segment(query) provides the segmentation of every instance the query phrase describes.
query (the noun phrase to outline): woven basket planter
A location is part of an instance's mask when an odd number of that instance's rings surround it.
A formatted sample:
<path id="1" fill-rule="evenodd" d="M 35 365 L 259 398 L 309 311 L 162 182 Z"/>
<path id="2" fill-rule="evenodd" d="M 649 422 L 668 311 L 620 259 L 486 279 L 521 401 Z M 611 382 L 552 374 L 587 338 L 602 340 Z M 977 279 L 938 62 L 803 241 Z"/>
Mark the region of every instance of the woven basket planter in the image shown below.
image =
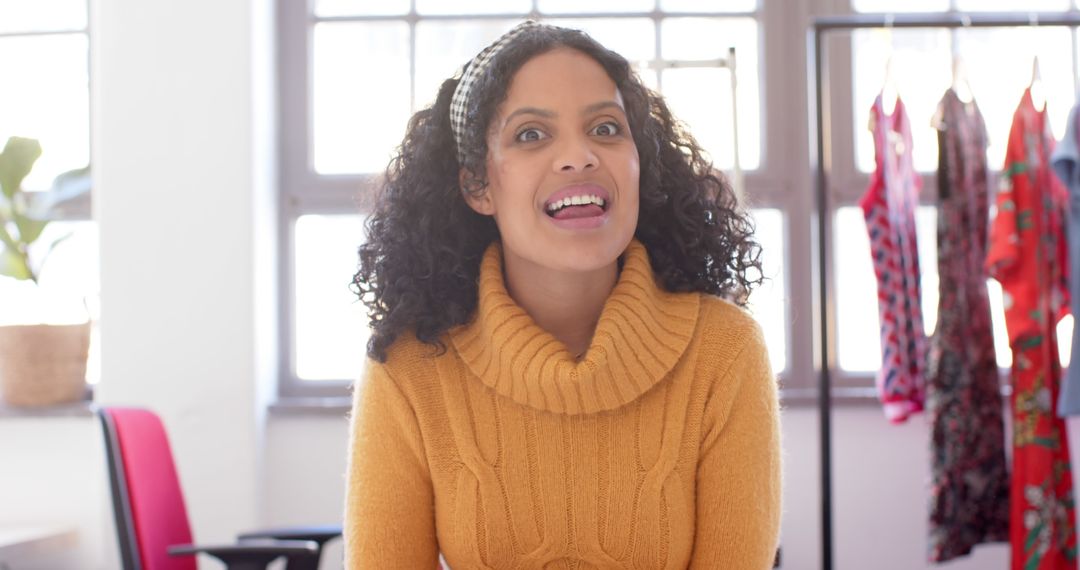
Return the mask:
<path id="1" fill-rule="evenodd" d="M 9 406 L 30 407 L 48 406 L 81 401 L 86 397 L 86 375 L 90 330 L 90 323 L 74 325 L 32 325 L 0 326 L 0 400 Z"/>

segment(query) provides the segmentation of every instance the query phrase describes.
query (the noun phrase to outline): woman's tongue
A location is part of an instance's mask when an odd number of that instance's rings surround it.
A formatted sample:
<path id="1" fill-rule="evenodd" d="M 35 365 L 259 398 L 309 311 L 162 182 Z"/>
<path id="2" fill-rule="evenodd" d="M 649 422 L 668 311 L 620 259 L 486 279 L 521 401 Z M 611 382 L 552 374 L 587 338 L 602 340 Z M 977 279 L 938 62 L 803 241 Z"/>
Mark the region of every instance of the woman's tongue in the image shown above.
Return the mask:
<path id="1" fill-rule="evenodd" d="M 569 219 L 599 216 L 603 214 L 603 208 L 595 204 L 588 204 L 586 205 L 566 206 L 554 213 L 553 218 L 558 219 Z"/>

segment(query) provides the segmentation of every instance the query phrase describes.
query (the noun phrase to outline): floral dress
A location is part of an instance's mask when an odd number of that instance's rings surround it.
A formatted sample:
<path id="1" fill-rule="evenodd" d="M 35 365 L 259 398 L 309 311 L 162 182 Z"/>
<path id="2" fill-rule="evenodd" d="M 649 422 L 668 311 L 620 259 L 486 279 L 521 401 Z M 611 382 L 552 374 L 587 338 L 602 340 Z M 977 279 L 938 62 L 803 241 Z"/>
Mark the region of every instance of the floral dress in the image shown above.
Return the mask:
<path id="1" fill-rule="evenodd" d="M 1001 283 L 1004 291 L 1005 318 L 1012 352 L 1013 474 L 1010 490 L 1012 570 L 1037 570 L 1077 568 L 1073 484 L 1065 422 L 1054 414 L 1062 372 L 1057 349 L 1056 324 L 1068 311 L 1067 261 L 1063 223 L 1067 201 L 1066 191 L 1050 171 L 1049 159 L 1054 145 L 1045 110 L 1035 110 L 1029 91 L 1025 93 L 1013 119 L 991 233 L 991 244 L 986 262 L 989 273 Z"/>
<path id="2" fill-rule="evenodd" d="M 895 423 L 904 422 L 910 415 L 923 410 L 925 397 L 925 364 L 927 345 L 921 310 L 921 290 L 915 219 L 920 183 L 911 158 L 912 140 L 909 122 L 904 104 L 898 98 L 892 115 L 885 112 L 880 94 L 872 107 L 870 125 L 875 144 L 876 168 L 869 185 L 860 202 L 866 221 L 877 284 L 882 355 L 882 365 L 875 380 L 887 419 Z"/>
<path id="3" fill-rule="evenodd" d="M 937 325 L 932 336 L 927 371 L 927 410 L 931 423 L 932 488 L 930 510 L 929 561 L 942 562 L 969 554 L 976 544 L 1009 540 L 1009 479 L 1005 449 L 1003 410 L 984 263 L 987 250 L 989 202 L 986 126 L 975 102 L 964 104 L 950 88 L 939 103 L 937 121 L 939 147 L 937 240 L 938 244 L 939 304 Z"/>

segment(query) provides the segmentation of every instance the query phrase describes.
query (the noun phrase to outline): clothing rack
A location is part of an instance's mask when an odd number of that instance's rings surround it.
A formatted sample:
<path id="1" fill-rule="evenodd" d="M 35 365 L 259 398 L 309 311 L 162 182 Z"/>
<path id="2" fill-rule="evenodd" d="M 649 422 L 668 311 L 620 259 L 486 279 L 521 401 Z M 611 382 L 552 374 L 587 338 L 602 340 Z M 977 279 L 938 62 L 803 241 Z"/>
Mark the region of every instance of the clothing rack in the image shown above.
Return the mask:
<path id="1" fill-rule="evenodd" d="M 1054 27 L 1080 27 L 1080 12 L 1037 13 L 952 13 L 931 14 L 869 14 L 816 18 L 808 30 L 808 80 L 814 87 L 808 93 L 811 111 L 810 124 L 810 148 L 816 201 L 814 225 L 816 248 L 815 266 L 818 274 L 814 283 L 816 291 L 813 313 L 817 338 L 817 353 L 815 361 L 819 374 L 818 393 L 820 432 L 821 524 L 822 569 L 833 569 L 832 521 L 831 372 L 836 364 L 835 348 L 829 345 L 830 331 L 836 330 L 833 321 L 834 302 L 828 290 L 827 258 L 830 245 L 831 210 L 828 187 L 831 164 L 830 100 L 826 91 L 828 80 L 828 59 L 824 41 L 830 34 L 861 29 L 1027 27 L 1031 26 Z"/>

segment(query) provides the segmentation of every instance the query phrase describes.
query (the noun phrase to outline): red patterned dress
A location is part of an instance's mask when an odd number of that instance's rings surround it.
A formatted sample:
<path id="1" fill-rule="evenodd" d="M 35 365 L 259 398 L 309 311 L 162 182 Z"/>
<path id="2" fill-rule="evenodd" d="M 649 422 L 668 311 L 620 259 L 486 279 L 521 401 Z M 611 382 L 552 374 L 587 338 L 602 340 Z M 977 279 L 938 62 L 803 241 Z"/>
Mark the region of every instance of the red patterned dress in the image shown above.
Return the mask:
<path id="1" fill-rule="evenodd" d="M 925 364 L 927 345 L 921 309 L 921 290 L 915 219 L 921 182 L 914 168 L 911 155 L 912 141 L 909 121 L 902 101 L 898 98 L 892 115 L 885 112 L 880 94 L 871 109 L 871 128 L 875 143 L 876 167 L 867 190 L 859 202 L 866 220 L 877 283 L 882 354 L 882 365 L 877 376 L 877 388 L 887 418 L 894 423 L 904 422 L 910 415 L 923 409 L 925 397 Z"/>
<path id="2" fill-rule="evenodd" d="M 1014 115 L 991 231 L 990 247 L 986 263 L 989 274 L 1000 282 L 1004 291 L 1005 317 L 1012 351 L 1013 471 L 1010 494 L 1010 536 L 1013 570 L 1075 569 L 1077 565 L 1073 484 L 1065 422 L 1054 414 L 1062 372 L 1057 349 L 1056 324 L 1068 311 L 1067 258 L 1064 232 L 1067 192 L 1051 172 L 1049 159 L 1054 145 L 1045 110 L 1036 110 L 1027 91 Z"/>

